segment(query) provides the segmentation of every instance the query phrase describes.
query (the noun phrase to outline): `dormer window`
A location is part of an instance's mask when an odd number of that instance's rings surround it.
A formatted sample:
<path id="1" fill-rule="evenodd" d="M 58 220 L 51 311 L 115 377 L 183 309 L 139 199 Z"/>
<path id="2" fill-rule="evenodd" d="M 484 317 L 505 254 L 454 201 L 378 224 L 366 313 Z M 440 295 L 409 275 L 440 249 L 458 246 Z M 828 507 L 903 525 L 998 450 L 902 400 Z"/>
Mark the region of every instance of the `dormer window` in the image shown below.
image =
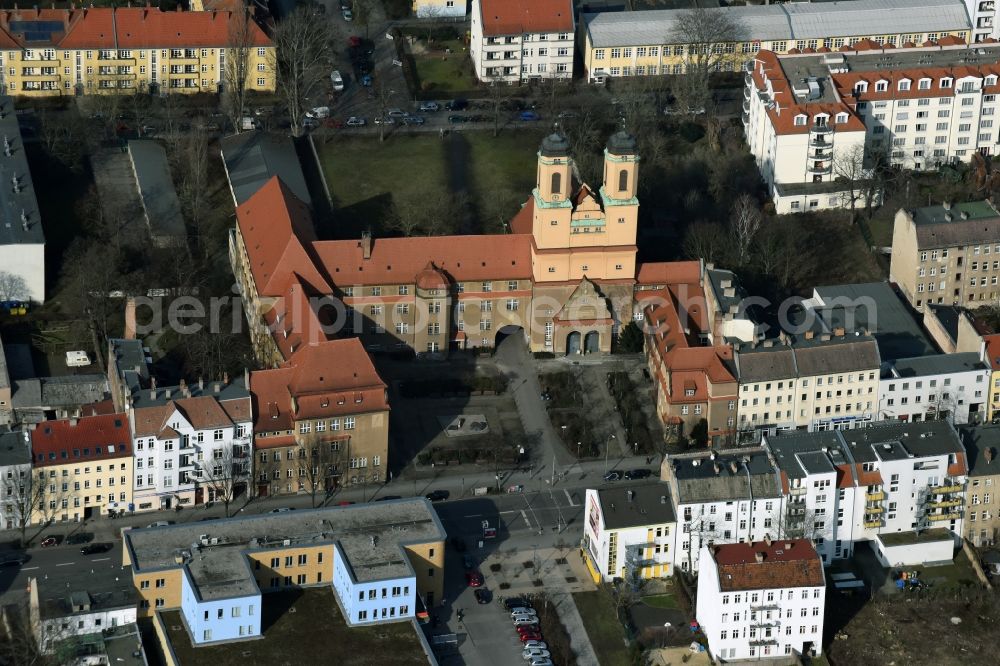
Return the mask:
<path id="1" fill-rule="evenodd" d="M 997 81 L 997 75 L 988 75 L 985 79 L 984 85 L 991 86 L 996 85 Z"/>
<path id="2" fill-rule="evenodd" d="M 838 113 L 836 117 L 836 123 L 838 124 L 842 124 L 848 122 L 848 114 L 844 113 Z"/>
<path id="3" fill-rule="evenodd" d="M 954 79 L 947 77 L 940 79 L 940 88 L 952 88 L 953 80 Z"/>
<path id="4" fill-rule="evenodd" d="M 921 78 L 918 83 L 918 89 L 922 90 L 926 90 L 930 89 L 931 85 L 931 78 Z"/>
<path id="5" fill-rule="evenodd" d="M 887 91 L 888 87 L 888 81 L 884 80 L 879 80 L 881 81 L 876 82 L 876 89 L 875 87 L 876 92 L 883 92 Z"/>
<path id="6" fill-rule="evenodd" d="M 898 91 L 906 91 L 910 90 L 910 80 L 906 79 L 898 81 Z"/>
<path id="7" fill-rule="evenodd" d="M 805 126 L 807 123 L 807 118 L 804 114 L 800 114 L 795 116 L 794 121 L 795 126 Z"/>
<path id="8" fill-rule="evenodd" d="M 867 92 L 868 86 L 868 81 L 860 81 L 855 84 L 854 89 L 854 93 L 862 93 Z"/>
<path id="9" fill-rule="evenodd" d="M 829 120 L 829 116 L 825 114 L 819 114 L 814 117 L 814 121 L 817 126 L 826 126 Z"/>

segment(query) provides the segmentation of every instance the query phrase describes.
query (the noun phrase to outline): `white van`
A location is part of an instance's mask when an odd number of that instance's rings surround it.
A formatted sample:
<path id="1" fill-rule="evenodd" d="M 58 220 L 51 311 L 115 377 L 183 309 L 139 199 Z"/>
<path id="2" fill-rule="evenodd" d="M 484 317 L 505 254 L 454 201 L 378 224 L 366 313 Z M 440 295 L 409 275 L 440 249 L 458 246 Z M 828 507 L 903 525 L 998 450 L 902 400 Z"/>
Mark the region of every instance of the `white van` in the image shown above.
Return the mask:
<path id="1" fill-rule="evenodd" d="M 325 106 L 316 107 L 306 112 L 306 117 L 310 118 L 319 119 L 325 119 L 330 117 L 330 108 Z"/>
<path id="2" fill-rule="evenodd" d="M 86 351 L 66 351 L 66 365 L 69 367 L 85 367 L 92 364 Z"/>
<path id="3" fill-rule="evenodd" d="M 338 92 L 343 91 L 345 87 L 343 79 L 339 71 L 334 69 L 330 76 L 332 85 L 334 91 Z"/>

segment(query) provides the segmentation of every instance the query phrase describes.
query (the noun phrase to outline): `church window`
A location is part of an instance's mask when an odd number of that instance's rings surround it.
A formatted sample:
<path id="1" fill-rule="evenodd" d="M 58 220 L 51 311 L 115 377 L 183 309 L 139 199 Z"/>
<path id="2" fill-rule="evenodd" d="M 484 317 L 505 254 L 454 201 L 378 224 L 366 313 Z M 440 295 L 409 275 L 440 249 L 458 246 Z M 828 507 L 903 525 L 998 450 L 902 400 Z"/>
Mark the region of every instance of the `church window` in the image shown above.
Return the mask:
<path id="1" fill-rule="evenodd" d="M 619 191 L 624 191 L 628 189 L 628 171 L 624 169 L 619 172 Z"/>
<path id="2" fill-rule="evenodd" d="M 561 191 L 561 173 L 557 172 L 552 174 L 551 181 L 551 190 L 552 194 L 559 194 Z"/>

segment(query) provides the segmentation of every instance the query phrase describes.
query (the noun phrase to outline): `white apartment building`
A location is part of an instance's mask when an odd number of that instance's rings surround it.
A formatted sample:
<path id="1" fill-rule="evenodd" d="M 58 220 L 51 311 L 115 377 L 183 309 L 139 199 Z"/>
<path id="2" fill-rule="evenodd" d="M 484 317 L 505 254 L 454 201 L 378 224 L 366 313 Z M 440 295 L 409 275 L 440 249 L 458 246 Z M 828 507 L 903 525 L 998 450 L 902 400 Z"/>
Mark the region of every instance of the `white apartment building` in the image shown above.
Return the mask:
<path id="1" fill-rule="evenodd" d="M 586 489 L 586 521 L 584 527 L 583 548 L 588 569 L 596 582 L 610 582 L 618 576 L 630 582 L 642 579 L 670 577 L 673 573 L 673 552 L 676 524 L 667 484 L 656 481 L 597 489 Z"/>
<path id="2" fill-rule="evenodd" d="M 972 42 L 980 43 L 988 39 L 995 39 L 1000 38 L 1000 26 L 997 22 L 997 16 L 995 0 L 965 0 L 967 10 L 972 22 Z"/>
<path id="3" fill-rule="evenodd" d="M 957 425 L 974 424 L 986 421 L 989 396 L 991 371 L 978 352 L 931 355 L 897 360 L 887 364 L 879 383 L 879 420 L 895 420 L 915 422 L 934 420 L 946 420 Z"/>
<path id="4" fill-rule="evenodd" d="M 818 655 L 822 649 L 825 595 L 825 577 L 822 563 L 811 543 L 805 539 L 765 540 L 759 542 L 708 546 L 701 549 L 697 596 L 696 617 L 708 640 L 708 651 L 716 660 L 745 660 L 778 657 L 788 655 Z"/>
<path id="5" fill-rule="evenodd" d="M 945 527 L 955 536 L 963 529 L 963 497 L 968 468 L 965 450 L 954 427 L 946 421 L 904 423 L 887 421 L 850 431 L 823 433 L 792 433 L 765 437 L 764 444 L 779 471 L 786 500 L 783 508 L 789 533 L 813 538 L 824 562 L 849 557 L 858 541 L 872 541 L 879 535 L 906 533 L 936 527 Z"/>
<path id="6" fill-rule="evenodd" d="M 136 623 L 138 596 L 130 580 L 116 585 L 118 589 L 87 592 L 83 584 L 74 591 L 58 589 L 41 581 L 46 590 L 39 590 L 39 578 L 29 578 L 29 616 L 35 638 L 41 651 L 46 654 L 56 654 L 63 642 L 72 644 L 86 636 L 95 634 L 100 635 Z M 107 663 L 99 661 L 95 662 L 68 662 L 73 663 Z"/>
<path id="7" fill-rule="evenodd" d="M 673 551 L 673 565 L 685 571 L 695 571 L 700 563 L 698 554 L 703 546 L 710 543 L 732 543 L 744 540 L 760 540 L 777 530 L 782 516 L 781 499 L 782 495 L 775 470 L 766 453 L 760 448 L 698 452 L 666 457 L 661 466 L 661 478 L 667 483 L 677 523 Z"/>
<path id="8" fill-rule="evenodd" d="M 157 510 L 215 501 L 227 493 L 237 496 L 244 492 L 252 479 L 251 437 L 252 433 L 251 400 L 245 385 L 245 376 L 230 382 L 205 382 L 189 387 L 183 383 L 176 387 L 143 389 L 131 395 L 127 409 L 132 430 L 135 477 L 134 503 L 136 511 Z"/>
<path id="9" fill-rule="evenodd" d="M 470 52 L 477 78 L 482 81 L 515 83 L 544 79 L 572 79 L 574 58 L 574 15 L 571 0 L 473 0 L 472 5 Z"/>
<path id="10" fill-rule="evenodd" d="M 853 50 L 834 53 L 777 55 L 768 51 L 761 51 L 749 67 L 743 117 L 747 140 L 780 213 L 862 204 L 864 172 L 848 166 L 859 145 L 866 147 L 868 158 L 861 166 L 870 166 L 872 153 L 884 154 L 894 165 L 917 170 L 934 169 L 952 161 L 968 161 L 973 153 L 994 154 L 1000 141 L 1000 121 L 996 117 L 1000 52 L 1000 44 L 980 44 L 971 49 L 959 38 L 951 36 L 940 38 L 933 46 L 916 46 L 911 41 L 890 49 L 872 41 L 853 44 Z M 839 187 L 831 181 L 852 171 L 846 179 L 858 183 L 853 187 Z"/>
<path id="11" fill-rule="evenodd" d="M 31 467 L 32 457 L 30 443 L 26 431 L 13 431 L 0 434 L 0 529 L 16 529 L 21 527 L 22 518 L 28 519 L 32 510 L 31 501 L 32 492 L 30 488 L 33 481 L 31 477 Z"/>
<path id="12" fill-rule="evenodd" d="M 734 357 L 739 383 L 739 426 L 742 432 L 765 431 L 772 434 L 780 430 L 804 429 L 809 431 L 853 428 L 871 422 L 876 408 L 880 362 L 877 345 L 873 337 L 848 334 L 844 328 L 837 328 L 831 333 L 808 331 L 794 338 L 784 335 L 777 340 L 769 339 L 757 344 L 736 345 Z"/>

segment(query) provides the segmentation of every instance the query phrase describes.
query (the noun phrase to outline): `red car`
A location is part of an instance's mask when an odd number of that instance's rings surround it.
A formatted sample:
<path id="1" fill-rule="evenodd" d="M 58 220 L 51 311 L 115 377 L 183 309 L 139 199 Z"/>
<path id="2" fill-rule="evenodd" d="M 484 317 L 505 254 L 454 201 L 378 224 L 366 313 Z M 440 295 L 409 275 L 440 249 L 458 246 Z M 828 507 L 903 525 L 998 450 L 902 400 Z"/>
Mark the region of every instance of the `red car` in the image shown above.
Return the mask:
<path id="1" fill-rule="evenodd" d="M 44 548 L 54 546 L 58 544 L 58 538 L 54 536 L 50 536 L 41 541 L 40 545 Z"/>
<path id="2" fill-rule="evenodd" d="M 469 586 L 475 588 L 481 587 L 484 583 L 484 579 L 482 575 L 479 571 L 474 570 L 466 572 L 466 579 Z"/>
<path id="3" fill-rule="evenodd" d="M 534 633 L 538 633 L 539 629 L 537 624 L 530 624 L 528 625 L 520 625 L 515 627 L 515 628 L 519 635 Z"/>
<path id="4" fill-rule="evenodd" d="M 528 641 L 534 640 L 538 641 L 542 640 L 542 636 L 540 632 L 536 631 L 530 631 L 532 632 L 521 633 L 519 636 L 521 642 L 524 643 Z"/>
<path id="5" fill-rule="evenodd" d="M 357 47 L 361 46 L 361 39 L 356 36 L 350 36 L 349 39 L 349 47 Z"/>

